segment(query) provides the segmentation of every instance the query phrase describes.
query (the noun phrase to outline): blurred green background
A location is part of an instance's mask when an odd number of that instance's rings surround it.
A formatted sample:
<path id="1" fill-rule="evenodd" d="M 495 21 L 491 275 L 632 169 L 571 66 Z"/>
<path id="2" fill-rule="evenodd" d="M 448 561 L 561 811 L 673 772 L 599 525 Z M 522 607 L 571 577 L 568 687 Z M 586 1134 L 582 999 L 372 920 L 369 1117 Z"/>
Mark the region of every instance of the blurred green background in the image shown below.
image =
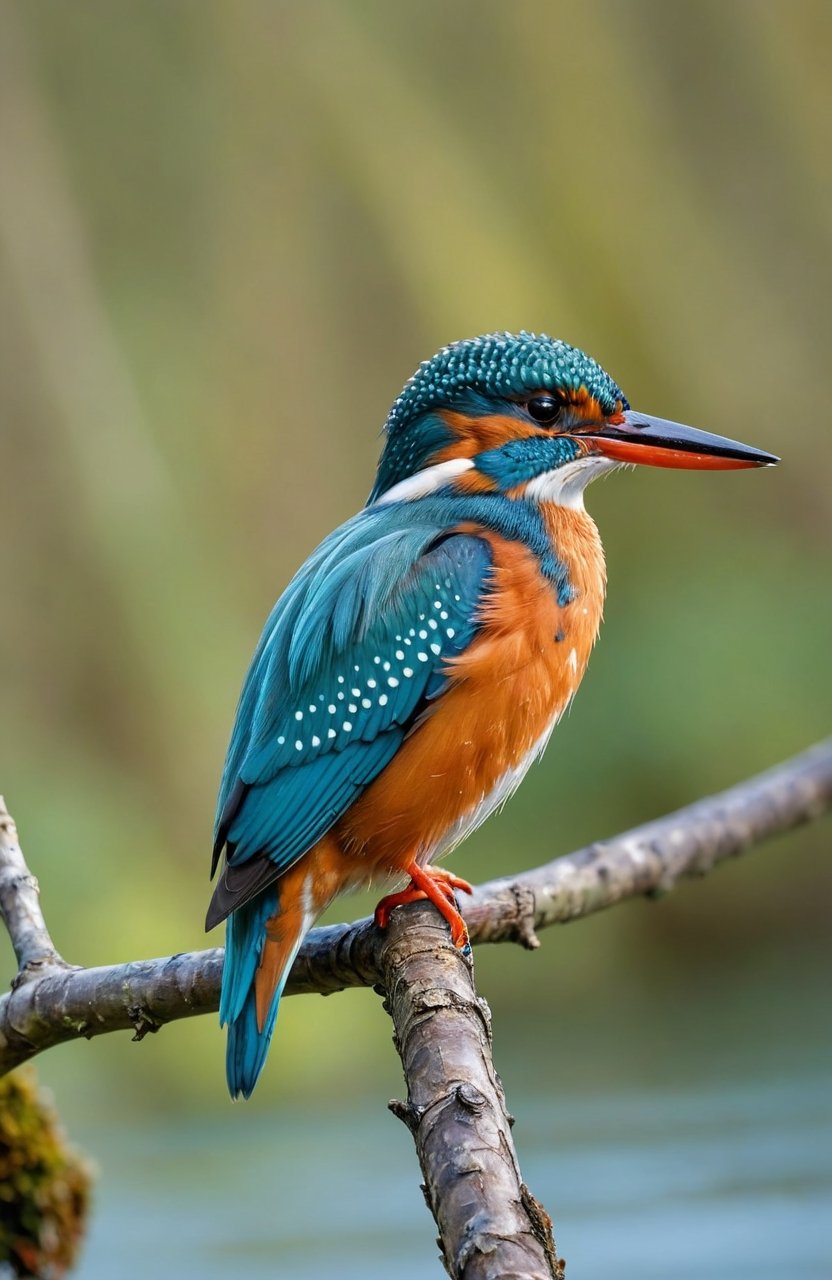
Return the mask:
<path id="1" fill-rule="evenodd" d="M 654 816 L 784 758 L 829 731 L 830 576 L 829 301 L 832 291 L 830 7 L 821 0 L 591 0 L 587 3 L 163 2 L 8 0 L 0 9 L 0 420 L 2 424 L 0 785 L 16 818 L 58 947 L 73 963 L 103 963 L 201 947 L 214 795 L 242 675 L 269 607 L 307 552 L 366 499 L 387 407 L 417 363 L 447 341 L 498 328 L 543 330 L 586 348 L 607 367 L 636 406 L 782 453 L 778 471 L 723 476 L 641 470 L 589 493 L 608 553 L 610 587 L 603 635 L 573 712 L 515 800 L 456 855 L 455 869 L 474 880 L 519 869 Z M 829 892 L 828 829 L 813 827 L 657 904 L 636 903 L 547 936 L 535 957 L 504 946 L 478 955 L 479 982 L 495 1013 L 497 1065 L 505 1075 L 522 1155 L 546 1103 L 604 1098 L 613 1118 L 679 1087 L 699 1099 L 762 1089 L 760 1125 L 781 1098 L 807 1098 L 823 1052 Z M 287 1231 L 266 1152 L 253 1178 L 242 1135 L 270 1135 L 284 1180 L 298 1154 L 320 1149 L 313 1185 L 352 1150 L 348 1177 L 370 1189 L 393 1148 L 416 1275 L 427 1274 L 431 1237 L 406 1136 L 376 1114 L 401 1084 L 379 1000 L 364 992 L 286 1002 L 270 1062 L 252 1104 L 231 1109 L 224 1094 L 222 1037 L 211 1019 L 176 1025 L 136 1047 L 124 1036 L 54 1051 L 40 1065 L 68 1121 L 104 1163 L 98 1220 L 83 1274 L 101 1276 L 134 1202 L 152 1219 L 187 1185 L 229 1214 L 218 1252 L 228 1262 L 253 1230 Z M 532 1188 L 550 1202 L 567 1256 L 581 1258 L 580 1208 L 564 1223 L 556 1139 Z M 158 1237 L 157 1274 L 185 1276 L 193 1249 L 164 1269 L 190 1218 L 185 1208 Z M 381 1227 L 374 1221 L 337 1256 L 370 1277 Z M 321 1275 L 305 1233 L 285 1275 Z M 176 1158 L 198 1132 L 212 1137 L 180 1178 Z M 248 1173 L 245 1229 L 227 1163 Z M 655 1222 L 627 1245 L 639 1278 Z M 139 1141 L 174 1154 L 143 1164 L 124 1153 Z M 586 1207 L 594 1190 L 572 1172 L 570 1191 Z M 338 903 L 337 917 L 366 911 L 363 899 Z M 625 1159 L 612 1201 L 633 1175 Z"/>

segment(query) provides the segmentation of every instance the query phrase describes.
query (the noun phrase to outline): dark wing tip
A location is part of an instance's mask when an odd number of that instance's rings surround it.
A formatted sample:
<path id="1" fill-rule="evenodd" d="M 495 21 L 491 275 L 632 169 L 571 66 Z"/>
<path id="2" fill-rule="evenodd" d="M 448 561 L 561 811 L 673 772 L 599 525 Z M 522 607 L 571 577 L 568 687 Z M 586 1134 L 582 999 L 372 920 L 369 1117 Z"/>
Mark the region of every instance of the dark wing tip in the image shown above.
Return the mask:
<path id="1" fill-rule="evenodd" d="M 205 933 L 209 932 L 219 924 L 225 917 L 216 899 L 212 897 L 205 919 Z"/>
<path id="2" fill-rule="evenodd" d="M 250 786 L 238 777 L 229 794 L 217 824 L 216 834 L 212 852 L 210 879 L 214 877 L 232 823 L 237 815 Z"/>
<path id="3" fill-rule="evenodd" d="M 280 870 L 266 854 L 258 854 L 239 865 L 226 865 L 217 883 L 206 915 L 205 928 L 207 932 L 226 919 L 231 912 L 244 905 L 279 878 Z"/>

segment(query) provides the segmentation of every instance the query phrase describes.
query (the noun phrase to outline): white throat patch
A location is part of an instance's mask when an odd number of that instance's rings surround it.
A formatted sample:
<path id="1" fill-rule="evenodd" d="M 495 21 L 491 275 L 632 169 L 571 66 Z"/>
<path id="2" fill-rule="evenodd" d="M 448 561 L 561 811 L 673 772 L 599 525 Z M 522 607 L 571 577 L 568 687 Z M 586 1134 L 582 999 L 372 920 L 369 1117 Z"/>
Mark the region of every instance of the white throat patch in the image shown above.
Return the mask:
<path id="1" fill-rule="evenodd" d="M 583 492 L 586 486 L 593 480 L 617 468 L 620 463 L 596 454 L 579 458 L 560 467 L 540 474 L 528 483 L 523 495 L 534 502 L 549 502 L 579 510 L 584 510 Z"/>

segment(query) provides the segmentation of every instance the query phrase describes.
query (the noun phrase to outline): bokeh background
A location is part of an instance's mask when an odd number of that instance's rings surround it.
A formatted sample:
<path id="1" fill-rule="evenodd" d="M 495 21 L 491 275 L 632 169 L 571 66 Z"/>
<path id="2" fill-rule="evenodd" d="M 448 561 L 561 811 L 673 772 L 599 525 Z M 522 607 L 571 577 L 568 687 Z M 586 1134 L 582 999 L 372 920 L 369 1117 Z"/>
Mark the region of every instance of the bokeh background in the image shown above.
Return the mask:
<path id="1" fill-rule="evenodd" d="M 388 405 L 418 361 L 449 340 L 498 328 L 543 330 L 585 347 L 611 371 L 635 405 L 782 453 L 777 472 L 717 475 L 640 471 L 595 488 L 588 499 L 608 549 L 610 586 L 604 634 L 574 709 L 518 797 L 456 856 L 455 869 L 475 880 L 535 864 L 744 778 L 828 733 L 830 629 L 829 299 L 832 294 L 830 7 L 821 0 L 589 0 L 585 3 L 358 0 L 254 3 L 7 0 L 0 9 L 0 598 L 1 776 L 59 948 L 77 964 L 103 963 L 201 947 L 214 793 L 242 675 L 269 607 L 309 549 L 365 501 Z M 791 1280 L 832 1275 L 819 1205 L 830 1177 L 822 1069 L 828 1050 L 829 829 L 819 826 L 770 846 L 657 904 L 636 903 L 547 935 L 535 956 L 499 946 L 476 957 L 527 1178 L 555 1215 L 558 1245 L 578 1277 L 758 1276 L 776 1253 Z M 211 1019 L 173 1026 L 138 1046 L 121 1036 L 53 1051 L 40 1063 L 69 1127 L 101 1165 L 96 1214 L 81 1277 L 341 1276 L 439 1276 L 409 1137 L 383 1109 L 401 1087 L 386 1018 L 372 993 L 286 1001 L 269 1065 L 252 1103 L 231 1108 L 224 1093 L 222 1036 Z M 360 898 L 337 906 L 340 917 L 367 910 Z"/>

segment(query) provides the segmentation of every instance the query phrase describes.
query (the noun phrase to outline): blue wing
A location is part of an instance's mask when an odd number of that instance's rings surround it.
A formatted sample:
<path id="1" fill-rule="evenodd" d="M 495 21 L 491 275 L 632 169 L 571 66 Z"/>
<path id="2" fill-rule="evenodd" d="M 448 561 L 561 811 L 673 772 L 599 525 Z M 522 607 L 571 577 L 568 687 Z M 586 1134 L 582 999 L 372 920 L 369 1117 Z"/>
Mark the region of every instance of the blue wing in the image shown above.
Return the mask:
<path id="1" fill-rule="evenodd" d="M 447 534 L 407 503 L 367 509 L 330 536 L 302 567 L 271 614 L 244 684 L 225 767 L 217 810 L 215 860 L 226 847 L 226 864 L 209 909 L 207 925 L 211 927 L 269 885 L 330 828 L 393 757 L 419 715 L 446 685 L 446 662 L 467 648 L 479 624 L 478 608 L 489 577 L 492 556 L 487 541 L 470 534 Z"/>

